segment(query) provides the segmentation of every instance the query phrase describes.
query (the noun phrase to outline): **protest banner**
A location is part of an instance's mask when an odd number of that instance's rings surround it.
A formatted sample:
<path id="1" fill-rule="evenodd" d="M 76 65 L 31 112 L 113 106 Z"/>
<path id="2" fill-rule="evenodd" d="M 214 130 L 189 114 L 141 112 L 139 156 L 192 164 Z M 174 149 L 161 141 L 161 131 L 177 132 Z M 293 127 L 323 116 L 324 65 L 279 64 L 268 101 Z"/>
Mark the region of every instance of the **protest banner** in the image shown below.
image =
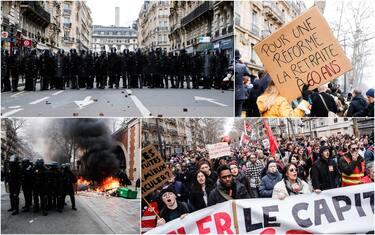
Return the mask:
<path id="1" fill-rule="evenodd" d="M 171 171 L 166 165 L 164 160 L 156 149 L 152 144 L 142 149 L 142 159 L 141 163 L 142 167 L 142 183 L 141 187 L 142 193 L 142 197 L 144 197 L 158 188 L 165 184 L 172 175 Z"/>
<path id="2" fill-rule="evenodd" d="M 339 43 L 333 34 L 327 22 L 321 14 L 317 7 L 312 7 L 296 18 L 254 46 L 254 49 L 264 65 L 279 91 L 281 96 L 285 97 L 289 102 L 300 96 L 304 84 L 308 84 L 311 90 L 316 88 L 340 76 L 348 71 L 352 70 L 352 66 L 350 61 L 346 56 Z"/>
<path id="3" fill-rule="evenodd" d="M 164 225 L 149 231 L 147 234 L 233 234 L 237 232 L 241 234 L 291 234 L 334 233 L 338 234 L 347 233 L 366 233 L 374 231 L 374 183 L 346 187 L 324 191 L 319 194 L 313 193 L 288 197 L 283 200 L 268 198 L 233 200 L 221 203 L 192 213 L 182 220 L 178 219 L 172 221 Z M 235 203 L 235 207 L 232 207 L 233 202 Z"/>
<path id="4" fill-rule="evenodd" d="M 228 143 L 226 142 L 219 142 L 221 143 L 211 144 L 206 145 L 206 149 L 207 149 L 209 153 L 209 157 L 212 159 L 221 157 L 226 156 L 230 156 L 231 154 L 230 147 Z"/>

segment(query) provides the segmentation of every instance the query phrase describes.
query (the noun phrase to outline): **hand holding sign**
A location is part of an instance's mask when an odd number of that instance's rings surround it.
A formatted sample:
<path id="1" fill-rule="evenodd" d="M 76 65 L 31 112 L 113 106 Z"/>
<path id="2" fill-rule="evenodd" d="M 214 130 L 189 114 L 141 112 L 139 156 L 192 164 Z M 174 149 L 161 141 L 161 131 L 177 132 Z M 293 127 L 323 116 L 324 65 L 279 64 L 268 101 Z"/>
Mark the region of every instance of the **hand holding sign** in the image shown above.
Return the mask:
<path id="1" fill-rule="evenodd" d="M 338 42 L 334 37 L 330 29 L 328 24 L 320 13 L 317 7 L 313 7 L 256 45 L 255 50 L 257 53 L 278 89 L 281 95 L 290 101 L 300 96 L 303 88 L 305 84 L 309 85 L 310 89 L 314 89 L 338 77 L 346 72 L 351 70 L 352 66 Z"/>

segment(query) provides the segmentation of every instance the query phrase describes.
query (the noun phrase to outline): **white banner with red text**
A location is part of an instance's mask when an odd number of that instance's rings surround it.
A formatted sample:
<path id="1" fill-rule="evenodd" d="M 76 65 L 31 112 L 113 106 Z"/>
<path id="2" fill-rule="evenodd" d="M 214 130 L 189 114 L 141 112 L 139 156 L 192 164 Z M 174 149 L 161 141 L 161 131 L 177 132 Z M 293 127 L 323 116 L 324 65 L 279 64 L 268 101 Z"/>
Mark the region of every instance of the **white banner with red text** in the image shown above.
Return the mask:
<path id="1" fill-rule="evenodd" d="M 254 199 L 247 199 L 228 201 L 192 213 L 183 219 L 177 219 L 147 232 L 146 234 L 234 234 L 238 233 L 243 234 L 299 234 L 322 233 L 366 233 L 374 231 L 374 183 L 327 190 L 319 194 L 314 193 L 289 197 L 282 200 L 268 198 Z"/>

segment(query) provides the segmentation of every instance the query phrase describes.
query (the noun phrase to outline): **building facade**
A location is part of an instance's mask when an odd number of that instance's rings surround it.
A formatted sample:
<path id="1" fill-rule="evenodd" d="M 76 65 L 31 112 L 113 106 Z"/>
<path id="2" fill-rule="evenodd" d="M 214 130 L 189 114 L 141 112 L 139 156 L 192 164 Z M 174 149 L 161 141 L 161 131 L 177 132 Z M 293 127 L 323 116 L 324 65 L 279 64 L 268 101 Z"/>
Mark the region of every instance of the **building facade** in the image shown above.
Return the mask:
<path id="1" fill-rule="evenodd" d="M 169 37 L 168 37 L 170 30 L 169 18 L 170 12 L 170 1 L 144 1 L 144 3 L 139 14 L 138 23 L 139 32 L 138 35 L 138 41 L 139 47 L 144 49 L 157 48 L 162 48 L 163 50 L 170 51 L 170 46 Z"/>
<path id="2" fill-rule="evenodd" d="M 164 156 L 168 156 L 172 154 L 178 154 L 183 153 L 190 150 L 194 150 L 198 148 L 203 148 L 207 142 L 204 129 L 205 129 L 204 123 L 199 119 L 179 118 L 175 119 L 171 118 L 164 118 L 158 119 L 151 118 L 147 119 L 142 119 L 142 147 L 145 147 L 150 144 L 153 144 Z"/>
<path id="3" fill-rule="evenodd" d="M 92 50 L 96 52 L 102 51 L 103 47 L 106 51 L 110 51 L 110 48 L 116 47 L 117 51 L 123 51 L 124 49 L 128 49 L 133 52 L 138 46 L 137 31 L 135 25 L 132 27 L 124 27 L 108 26 L 94 25 L 92 31 Z"/>
<path id="4" fill-rule="evenodd" d="M 169 37 L 172 51 L 178 51 L 184 48 L 188 53 L 199 52 L 204 52 L 205 50 L 220 49 L 224 51 L 231 59 L 233 52 L 233 1 L 172 1 L 171 4 L 169 20 L 171 28 Z"/>
<path id="5" fill-rule="evenodd" d="M 3 35 L 2 40 L 2 48 L 8 49 L 12 53 L 14 49 L 20 50 L 22 54 L 27 48 L 34 48 L 40 50 L 48 49 L 56 52 L 60 48 L 67 50 L 74 48 L 78 50 L 90 48 L 91 38 L 91 24 L 92 26 L 91 12 L 85 1 L 58 1 L 48 0 L 46 1 L 3 1 L 1 5 L 2 18 L 2 22 L 1 26 Z M 4 33 L 9 34 L 4 38 Z"/>
<path id="6" fill-rule="evenodd" d="M 61 14 L 60 35 L 61 42 L 59 47 L 67 51 L 70 49 L 83 50 L 87 50 L 91 49 L 91 42 L 92 24 L 91 11 L 87 5 L 86 1 L 62 1 Z"/>
<path id="7" fill-rule="evenodd" d="M 264 38 L 277 30 L 283 25 L 287 23 L 300 14 L 306 7 L 303 1 L 288 1 L 282 0 L 280 1 L 235 1 L 235 41 L 236 49 L 239 49 L 242 57 L 242 61 L 246 63 L 253 76 L 257 77 L 259 72 L 264 70 L 261 62 L 254 50 L 254 46 Z"/>

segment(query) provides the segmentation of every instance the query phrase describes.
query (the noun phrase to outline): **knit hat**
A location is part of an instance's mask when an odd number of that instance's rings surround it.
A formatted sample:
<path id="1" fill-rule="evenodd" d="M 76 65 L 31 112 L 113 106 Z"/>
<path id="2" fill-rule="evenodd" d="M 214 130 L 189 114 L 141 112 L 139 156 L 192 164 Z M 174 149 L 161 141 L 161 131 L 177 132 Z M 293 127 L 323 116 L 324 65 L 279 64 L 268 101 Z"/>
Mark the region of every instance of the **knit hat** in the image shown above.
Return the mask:
<path id="1" fill-rule="evenodd" d="M 177 193 L 176 192 L 173 188 L 174 187 L 168 186 L 164 188 L 163 188 L 160 193 L 160 198 L 162 198 L 163 194 L 167 192 L 171 192 L 171 193 L 175 194 L 176 198 L 177 197 Z"/>
<path id="2" fill-rule="evenodd" d="M 370 88 L 366 93 L 366 96 L 374 97 L 374 88 Z"/>
<path id="3" fill-rule="evenodd" d="M 320 149 L 320 154 L 322 154 L 325 150 L 329 150 L 331 149 L 327 146 L 322 146 Z"/>

